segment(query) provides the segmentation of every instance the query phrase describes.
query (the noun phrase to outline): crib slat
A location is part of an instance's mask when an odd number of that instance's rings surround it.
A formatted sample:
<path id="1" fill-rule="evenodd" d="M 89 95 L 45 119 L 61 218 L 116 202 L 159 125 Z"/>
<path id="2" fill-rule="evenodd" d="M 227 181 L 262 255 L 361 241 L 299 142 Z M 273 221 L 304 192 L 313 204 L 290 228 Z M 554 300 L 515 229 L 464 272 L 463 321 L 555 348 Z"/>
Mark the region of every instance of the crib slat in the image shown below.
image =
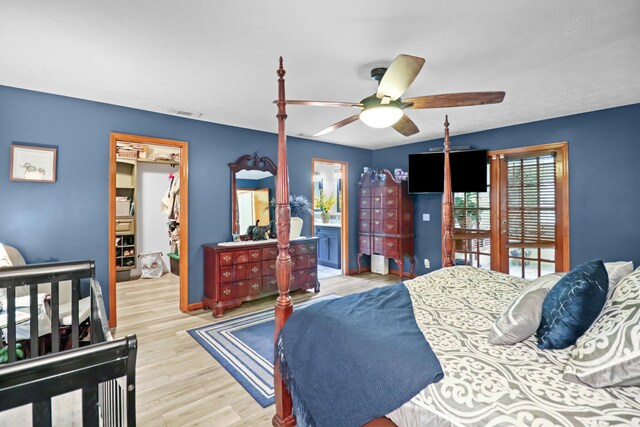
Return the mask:
<path id="1" fill-rule="evenodd" d="M 60 348 L 60 341 L 59 318 L 59 281 L 55 281 L 51 283 L 51 323 L 52 345 L 52 352 L 55 353 L 59 352 Z"/>
<path id="2" fill-rule="evenodd" d="M 52 426 L 51 400 L 45 400 L 47 401 L 35 402 L 32 405 L 32 425 L 39 427 L 48 427 Z"/>
<path id="3" fill-rule="evenodd" d="M 16 321 L 15 292 L 15 288 L 10 286 L 7 290 L 7 333 L 8 355 L 8 362 L 10 363 L 16 361 Z"/>
<path id="4" fill-rule="evenodd" d="M 38 285 L 34 283 L 29 285 L 30 291 L 30 357 L 33 358 L 38 357 L 38 325 L 39 315 L 38 294 Z"/>
<path id="5" fill-rule="evenodd" d="M 79 347 L 79 305 L 80 283 L 79 279 L 73 279 L 72 284 L 72 327 L 71 331 L 72 337 L 72 347 L 75 348 Z"/>
<path id="6" fill-rule="evenodd" d="M 82 397 L 83 403 L 82 407 L 83 419 L 83 426 L 95 426 L 99 425 L 98 418 L 98 413 L 97 409 L 98 402 L 97 385 L 96 385 L 82 389 Z"/>

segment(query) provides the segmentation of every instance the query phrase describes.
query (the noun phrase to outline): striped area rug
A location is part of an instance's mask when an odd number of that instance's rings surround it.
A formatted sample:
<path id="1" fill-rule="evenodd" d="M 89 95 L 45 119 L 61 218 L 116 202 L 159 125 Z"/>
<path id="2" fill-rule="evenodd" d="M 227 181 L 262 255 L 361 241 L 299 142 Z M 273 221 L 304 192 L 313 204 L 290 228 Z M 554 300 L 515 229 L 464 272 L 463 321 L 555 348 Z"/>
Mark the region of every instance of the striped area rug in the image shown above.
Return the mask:
<path id="1" fill-rule="evenodd" d="M 268 309 L 188 330 L 188 333 L 214 357 L 247 391 L 260 405 L 264 407 L 274 404 L 273 357 L 274 309 Z M 335 294 L 325 295 L 293 306 L 295 310 L 302 309 L 307 306 L 323 300 L 338 298 Z"/>

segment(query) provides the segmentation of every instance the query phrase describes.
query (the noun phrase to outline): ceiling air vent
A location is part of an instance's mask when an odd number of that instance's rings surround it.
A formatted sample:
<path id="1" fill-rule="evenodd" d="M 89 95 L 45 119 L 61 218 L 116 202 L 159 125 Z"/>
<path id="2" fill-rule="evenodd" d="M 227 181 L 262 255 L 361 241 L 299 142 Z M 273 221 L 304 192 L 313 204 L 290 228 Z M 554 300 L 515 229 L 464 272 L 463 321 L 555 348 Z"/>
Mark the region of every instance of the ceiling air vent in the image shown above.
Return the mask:
<path id="1" fill-rule="evenodd" d="M 171 114 L 189 118 L 198 118 L 202 116 L 202 113 L 198 113 L 189 111 L 182 109 L 180 109 L 170 108 L 168 112 Z"/>

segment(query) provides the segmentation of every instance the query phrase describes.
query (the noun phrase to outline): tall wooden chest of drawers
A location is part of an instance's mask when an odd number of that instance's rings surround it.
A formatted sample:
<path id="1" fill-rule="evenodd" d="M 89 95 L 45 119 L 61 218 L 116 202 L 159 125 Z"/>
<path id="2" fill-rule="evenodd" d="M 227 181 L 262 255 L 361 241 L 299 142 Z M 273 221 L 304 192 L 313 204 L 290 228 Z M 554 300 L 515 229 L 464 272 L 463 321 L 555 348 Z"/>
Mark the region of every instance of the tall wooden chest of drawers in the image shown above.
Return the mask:
<path id="1" fill-rule="evenodd" d="M 228 309 L 239 306 L 243 302 L 278 293 L 275 264 L 278 251 L 276 241 L 233 246 L 223 246 L 216 244 L 210 244 L 204 245 L 204 302 L 206 306 L 212 309 L 214 317 L 219 317 Z M 319 293 L 319 285 L 317 269 L 317 251 L 318 241 L 317 236 L 291 241 L 289 251 L 292 261 L 292 268 L 290 290 L 305 289 L 313 289 Z"/>
<path id="2" fill-rule="evenodd" d="M 357 259 L 359 272 L 361 268 L 361 259 L 362 255 L 378 254 L 395 260 L 399 269 L 400 281 L 404 275 L 404 258 L 408 258 L 411 265 L 411 275 L 415 269 L 414 246 L 414 229 L 413 198 L 408 194 L 407 181 L 396 181 L 390 170 L 384 169 L 376 171 L 370 170 L 362 176 L 359 185 L 359 199 L 358 254 Z"/>

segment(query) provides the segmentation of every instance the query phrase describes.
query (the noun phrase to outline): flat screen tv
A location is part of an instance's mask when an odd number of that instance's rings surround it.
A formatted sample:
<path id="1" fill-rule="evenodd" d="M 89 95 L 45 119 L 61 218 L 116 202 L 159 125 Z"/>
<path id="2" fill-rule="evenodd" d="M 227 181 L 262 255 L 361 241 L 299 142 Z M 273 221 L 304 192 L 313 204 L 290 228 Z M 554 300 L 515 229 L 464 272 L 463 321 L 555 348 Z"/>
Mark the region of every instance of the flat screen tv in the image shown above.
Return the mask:
<path id="1" fill-rule="evenodd" d="M 452 186 L 452 192 L 487 192 L 487 150 L 465 150 L 451 152 L 450 159 Z M 408 181 L 408 189 L 409 193 L 443 192 L 444 182 L 444 153 L 440 152 L 409 154 Z"/>

